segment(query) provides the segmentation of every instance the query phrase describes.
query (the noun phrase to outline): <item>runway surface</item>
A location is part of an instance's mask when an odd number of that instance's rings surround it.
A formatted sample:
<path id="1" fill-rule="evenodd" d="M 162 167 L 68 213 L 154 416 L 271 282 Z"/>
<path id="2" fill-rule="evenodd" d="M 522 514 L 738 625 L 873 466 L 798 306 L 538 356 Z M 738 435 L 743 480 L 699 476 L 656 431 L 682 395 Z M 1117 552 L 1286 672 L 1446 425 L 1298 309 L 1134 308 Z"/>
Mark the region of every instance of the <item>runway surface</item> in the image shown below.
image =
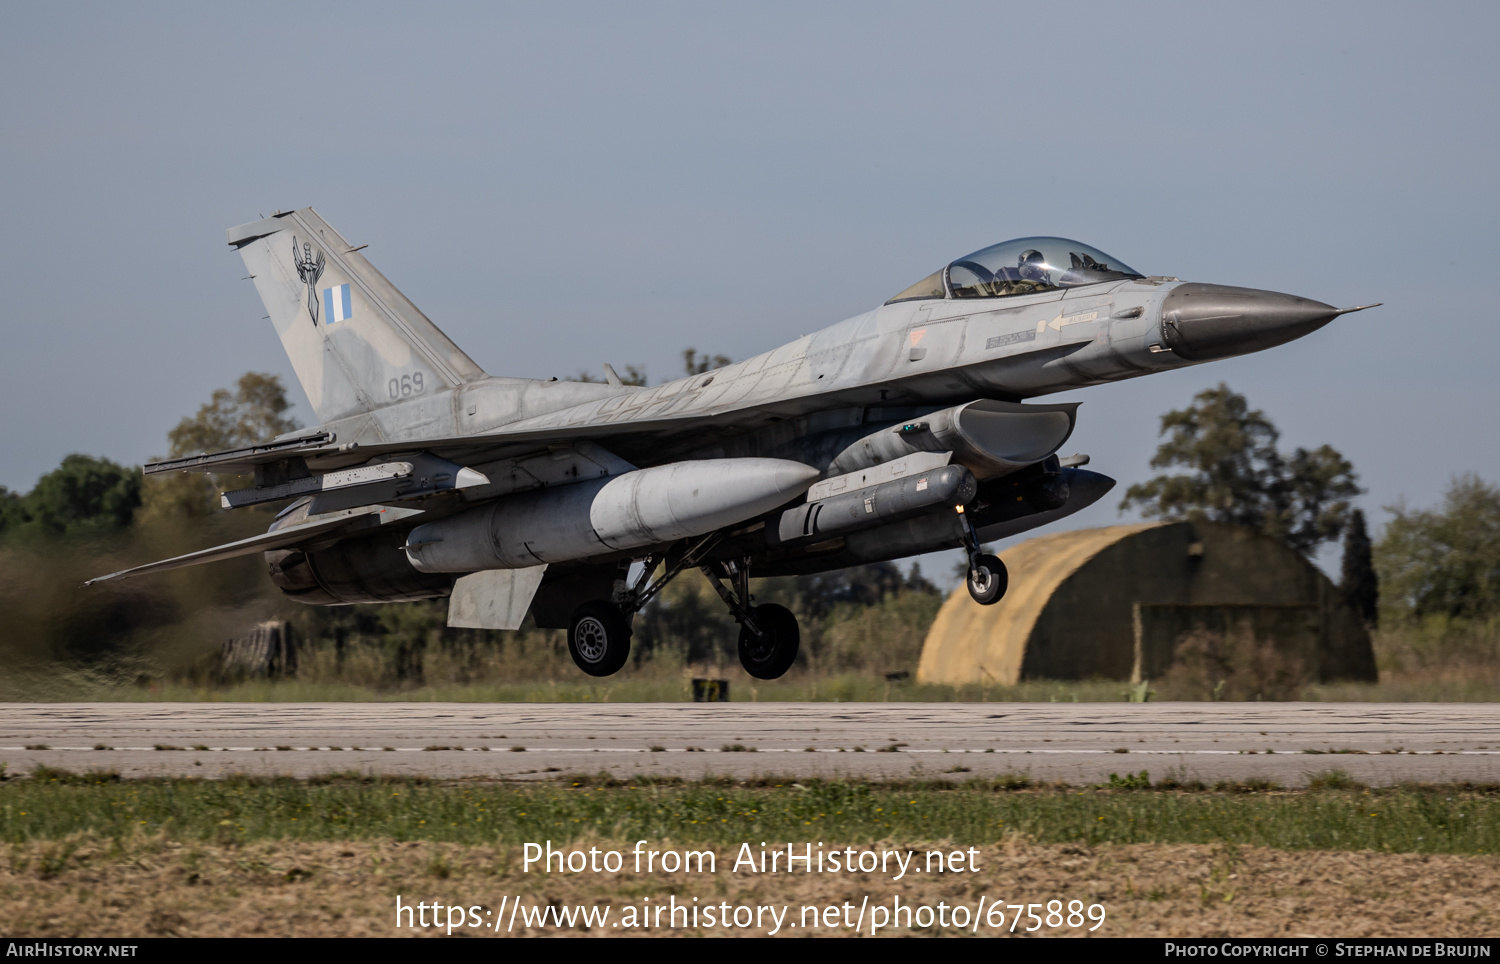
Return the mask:
<path id="1" fill-rule="evenodd" d="M 65 704 L 0 704 L 0 759 L 17 775 L 40 763 L 72 770 L 115 769 L 125 776 L 314 775 L 345 771 L 452 778 L 547 779 L 573 773 L 699 777 L 704 775 L 960 779 L 1021 772 L 1039 780 L 1087 784 L 1128 772 L 1206 781 L 1268 779 L 1289 787 L 1304 784 L 1311 775 L 1337 768 L 1372 786 L 1411 781 L 1500 782 L 1500 704 L 1214 703 L 943 704 L 937 703 L 519 704 L 359 703 L 319 704 L 131 703 Z"/>

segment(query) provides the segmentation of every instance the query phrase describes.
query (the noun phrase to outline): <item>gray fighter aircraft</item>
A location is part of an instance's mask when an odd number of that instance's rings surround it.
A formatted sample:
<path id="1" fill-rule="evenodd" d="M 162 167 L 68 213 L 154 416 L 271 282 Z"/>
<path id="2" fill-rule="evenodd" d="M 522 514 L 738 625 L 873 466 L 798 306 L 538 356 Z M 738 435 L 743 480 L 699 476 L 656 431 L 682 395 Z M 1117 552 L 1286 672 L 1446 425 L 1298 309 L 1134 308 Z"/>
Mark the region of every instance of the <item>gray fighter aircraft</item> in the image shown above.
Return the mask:
<path id="1" fill-rule="evenodd" d="M 649 388 L 623 385 L 608 364 L 606 384 L 488 376 L 310 207 L 229 229 L 321 424 L 259 446 L 150 463 L 146 474 L 182 471 L 253 476 L 254 486 L 222 494 L 226 508 L 293 499 L 264 535 L 101 577 L 93 583 L 264 551 L 273 583 L 298 602 L 325 605 L 449 598 L 449 625 L 515 630 L 529 611 L 539 627 L 568 628 L 570 653 L 583 672 L 602 677 L 620 669 L 628 657 L 632 617 L 671 580 L 689 568 L 703 571 L 738 622 L 741 664 L 755 678 L 778 678 L 794 663 L 800 642 L 796 619 L 784 606 L 754 603 L 749 577 L 813 573 L 956 547 L 969 553 L 969 594 L 985 605 L 1002 598 L 1008 574 L 980 545 L 1058 520 L 1098 500 L 1115 482 L 1056 454 L 1074 429 L 1077 404 L 1025 404 L 1024 399 L 1256 351 L 1291 341 L 1350 311 L 1280 293 L 1143 275 L 1096 248 L 1061 238 L 1033 237 L 1004 242 L 957 259 L 872 310 L 742 362 Z"/>

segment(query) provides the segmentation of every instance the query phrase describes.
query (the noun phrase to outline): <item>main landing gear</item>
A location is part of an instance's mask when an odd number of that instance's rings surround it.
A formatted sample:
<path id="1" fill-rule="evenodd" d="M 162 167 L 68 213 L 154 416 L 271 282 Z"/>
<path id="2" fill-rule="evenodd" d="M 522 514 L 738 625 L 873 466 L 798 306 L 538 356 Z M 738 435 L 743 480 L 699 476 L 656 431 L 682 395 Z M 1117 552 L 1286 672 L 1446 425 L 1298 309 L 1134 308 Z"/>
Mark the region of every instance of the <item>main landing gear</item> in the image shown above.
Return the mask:
<path id="1" fill-rule="evenodd" d="M 971 598 L 981 605 L 992 605 L 1003 597 L 1008 587 L 1008 571 L 999 557 L 981 552 L 976 532 L 963 507 L 959 506 L 957 510 L 961 525 L 961 539 L 968 556 L 969 568 L 966 583 Z"/>
<path id="2" fill-rule="evenodd" d="M 794 613 L 777 604 L 756 605 L 749 591 L 749 561 L 711 561 L 708 557 L 722 536 L 716 533 L 703 538 L 675 559 L 671 559 L 659 579 L 650 579 L 664 557 L 656 554 L 643 559 L 643 569 L 633 586 L 628 584 L 629 561 L 623 562 L 610 599 L 585 602 L 573 612 L 568 636 L 569 652 L 580 669 L 592 676 L 609 676 L 623 667 L 629 656 L 632 617 L 671 580 L 688 568 L 700 568 L 739 624 L 738 650 L 741 663 L 748 674 L 758 679 L 779 679 L 796 662 L 801 636 Z"/>
<path id="3" fill-rule="evenodd" d="M 741 664 L 750 675 L 759 679 L 775 679 L 785 674 L 795 661 L 799 649 L 800 633 L 795 616 L 785 607 L 773 603 L 751 607 L 742 623 L 738 640 L 738 651 Z"/>
<path id="4" fill-rule="evenodd" d="M 755 605 L 749 590 L 749 559 L 739 563 L 725 562 L 702 568 L 710 583 L 726 604 L 739 625 L 738 652 L 742 667 L 753 677 L 766 680 L 779 678 L 789 670 L 795 661 L 800 646 L 800 632 L 795 616 L 785 607 L 774 604 Z M 725 577 L 731 582 L 732 588 L 724 584 Z"/>
<path id="5" fill-rule="evenodd" d="M 576 609 L 571 619 L 568 640 L 570 654 L 578 667 L 591 676 L 601 677 L 611 675 L 623 667 L 629 655 L 630 642 L 633 631 L 628 617 L 617 605 L 603 601 L 591 601 L 583 604 Z"/>

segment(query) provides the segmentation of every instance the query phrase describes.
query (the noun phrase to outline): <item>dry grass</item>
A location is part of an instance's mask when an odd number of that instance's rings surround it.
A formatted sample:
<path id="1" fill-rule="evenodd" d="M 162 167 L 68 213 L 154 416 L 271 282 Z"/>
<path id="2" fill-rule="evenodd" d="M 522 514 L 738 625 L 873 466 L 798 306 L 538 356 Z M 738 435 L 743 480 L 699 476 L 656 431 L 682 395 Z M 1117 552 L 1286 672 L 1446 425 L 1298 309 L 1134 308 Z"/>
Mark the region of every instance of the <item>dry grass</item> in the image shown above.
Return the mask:
<path id="1" fill-rule="evenodd" d="M 1301 660 L 1282 653 L 1271 640 L 1258 640 L 1245 627 L 1229 633 L 1212 632 L 1200 628 L 1182 637 L 1177 646 L 1174 663 L 1161 683 L 1161 697 L 1171 700 L 1245 701 L 1250 700 L 1286 701 L 1296 698 L 1308 682 L 1308 673 Z"/>
<path id="2" fill-rule="evenodd" d="M 680 902 L 791 905 L 794 922 L 801 906 L 901 900 L 973 904 L 980 896 L 1012 903 L 1075 899 L 1104 904 L 1108 917 L 1098 936 L 1393 937 L 1481 937 L 1500 932 L 1500 857 L 1323 852 L 1198 845 L 1039 845 L 1020 835 L 980 849 L 980 872 L 909 877 L 898 883 L 877 875 L 754 875 L 729 873 L 722 859 L 717 874 L 522 874 L 518 848 L 411 842 L 261 842 L 240 846 L 197 845 L 141 835 L 121 844 L 85 834 L 67 840 L 10 845 L 0 869 L 0 896 L 12 936 L 394 936 L 414 933 L 394 926 L 395 899 L 498 909 L 503 897 L 529 904 L 608 904 L 617 921 L 625 906 L 674 897 Z M 767 928 L 686 930 L 674 933 L 760 936 Z M 629 841 L 593 841 L 602 848 L 629 851 Z M 591 936 L 620 935 L 622 930 L 596 927 Z M 845 928 L 820 933 L 850 935 Z"/>
<path id="3" fill-rule="evenodd" d="M 15 658 L 0 677 L 0 700 L 55 701 L 240 701 L 675 702 L 691 700 L 692 677 L 727 678 L 734 701 L 827 701 L 1104 702 L 1130 699 L 1130 683 L 1110 680 L 1026 680 L 1012 686 L 928 686 L 899 674 L 914 671 L 935 598 L 907 592 L 872 607 L 842 606 L 805 638 L 806 658 L 780 681 L 748 679 L 728 646 L 694 659 L 668 638 L 648 646 L 644 628 L 638 637 L 637 656 L 616 677 L 587 678 L 571 663 L 562 631 L 529 629 L 515 634 L 441 630 L 438 608 L 382 609 L 400 632 L 388 640 L 353 635 L 340 647 L 327 638 L 305 637 L 295 677 L 226 681 L 197 663 L 176 664 L 140 651 L 124 651 L 108 659 L 61 661 Z M 1488 702 L 1500 699 L 1500 623 L 1437 622 L 1387 626 L 1373 635 L 1379 683 L 1304 683 L 1301 668 L 1279 657 L 1271 645 L 1219 646 L 1212 637 L 1189 640 L 1187 656 L 1168 678 L 1148 682 L 1152 700 L 1269 699 L 1393 702 Z M 722 643 L 734 634 L 714 623 L 704 633 Z"/>
<path id="4" fill-rule="evenodd" d="M 1500 620 L 1478 623 L 1436 620 L 1421 624 L 1389 625 L 1373 633 L 1372 641 L 1380 676 L 1379 684 L 1337 683 L 1304 687 L 1303 700 L 1376 701 L 1490 702 L 1500 699 Z"/>

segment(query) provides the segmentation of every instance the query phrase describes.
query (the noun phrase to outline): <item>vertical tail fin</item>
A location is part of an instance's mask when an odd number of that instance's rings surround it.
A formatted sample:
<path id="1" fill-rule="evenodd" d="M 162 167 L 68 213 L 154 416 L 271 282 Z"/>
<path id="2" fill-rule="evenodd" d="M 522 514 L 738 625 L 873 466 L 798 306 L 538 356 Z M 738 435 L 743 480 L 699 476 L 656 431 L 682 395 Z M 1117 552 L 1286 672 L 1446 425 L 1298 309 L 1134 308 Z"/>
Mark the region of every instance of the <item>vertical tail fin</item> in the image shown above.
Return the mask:
<path id="1" fill-rule="evenodd" d="M 366 412 L 422 394 L 430 394 L 485 377 L 485 373 L 355 249 L 309 207 L 230 229 L 227 241 L 240 252 L 292 364 L 321 423 Z"/>

